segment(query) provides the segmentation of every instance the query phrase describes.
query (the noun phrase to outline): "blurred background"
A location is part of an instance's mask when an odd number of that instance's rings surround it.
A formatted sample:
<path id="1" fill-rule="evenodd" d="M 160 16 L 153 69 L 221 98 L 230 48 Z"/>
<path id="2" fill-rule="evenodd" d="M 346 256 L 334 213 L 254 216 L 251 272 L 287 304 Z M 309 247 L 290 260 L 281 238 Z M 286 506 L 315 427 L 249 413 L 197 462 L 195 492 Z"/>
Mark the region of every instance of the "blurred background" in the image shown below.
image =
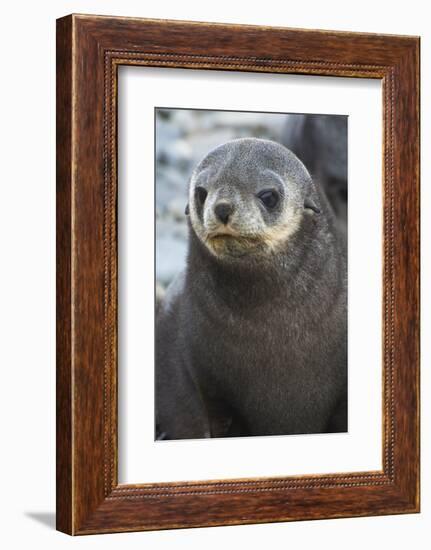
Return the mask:
<path id="1" fill-rule="evenodd" d="M 243 137 L 254 137 L 274 140 L 285 145 L 300 158 L 316 181 L 323 186 L 336 214 L 342 222 L 347 224 L 347 116 L 337 115 L 317 115 L 241 112 L 156 108 L 156 282 L 162 287 L 166 287 L 185 264 L 187 248 L 187 224 L 185 212 L 189 179 L 196 164 L 213 148 L 231 139 Z"/>

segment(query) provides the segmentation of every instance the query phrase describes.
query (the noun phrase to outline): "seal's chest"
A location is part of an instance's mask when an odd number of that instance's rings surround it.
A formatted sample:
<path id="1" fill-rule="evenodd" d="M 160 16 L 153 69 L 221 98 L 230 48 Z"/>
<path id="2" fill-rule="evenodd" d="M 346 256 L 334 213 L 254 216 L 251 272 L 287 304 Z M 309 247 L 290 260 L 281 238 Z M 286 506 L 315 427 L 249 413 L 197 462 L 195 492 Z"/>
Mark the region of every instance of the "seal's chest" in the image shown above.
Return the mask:
<path id="1" fill-rule="evenodd" d="M 247 368 L 251 364 L 255 366 L 266 366 L 268 361 L 277 362 L 285 362 L 286 358 L 292 356 L 291 342 L 297 342 L 301 333 L 299 324 L 293 320 L 283 308 L 269 305 L 258 309 L 242 309 L 234 310 L 230 308 L 205 316 L 201 329 L 201 334 L 211 335 L 207 345 L 208 354 L 207 360 L 217 365 L 222 364 Z"/>

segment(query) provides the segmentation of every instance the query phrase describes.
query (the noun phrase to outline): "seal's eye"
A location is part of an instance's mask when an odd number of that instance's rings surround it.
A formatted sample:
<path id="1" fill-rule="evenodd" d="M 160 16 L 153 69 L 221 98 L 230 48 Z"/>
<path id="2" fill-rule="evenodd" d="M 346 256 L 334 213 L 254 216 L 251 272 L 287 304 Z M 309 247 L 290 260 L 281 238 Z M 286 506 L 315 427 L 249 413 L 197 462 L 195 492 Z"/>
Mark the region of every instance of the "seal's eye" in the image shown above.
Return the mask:
<path id="1" fill-rule="evenodd" d="M 199 186 L 195 188 L 195 194 L 198 202 L 201 206 L 203 205 L 208 194 L 208 193 L 203 187 Z"/>
<path id="2" fill-rule="evenodd" d="M 278 193 L 276 190 L 270 189 L 272 190 L 265 190 L 259 193 L 258 197 L 265 206 L 266 208 L 271 209 L 275 207 L 278 203 L 280 198 Z"/>

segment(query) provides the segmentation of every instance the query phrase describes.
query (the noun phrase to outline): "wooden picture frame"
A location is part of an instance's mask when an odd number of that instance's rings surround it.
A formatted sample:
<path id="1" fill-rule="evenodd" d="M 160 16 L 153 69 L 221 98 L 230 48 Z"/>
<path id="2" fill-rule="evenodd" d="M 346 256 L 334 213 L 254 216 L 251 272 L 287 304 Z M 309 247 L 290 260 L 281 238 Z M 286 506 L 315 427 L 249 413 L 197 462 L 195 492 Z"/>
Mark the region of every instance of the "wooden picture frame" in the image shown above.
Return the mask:
<path id="1" fill-rule="evenodd" d="M 82 534 L 405 513 L 419 512 L 419 38 L 415 37 L 109 17 L 71 15 L 57 20 L 57 529 L 69 534 Z M 355 77 L 383 80 L 384 181 L 383 324 L 383 469 L 378 471 L 271 478 L 119 485 L 117 473 L 117 260 L 116 206 L 117 190 L 117 67 L 126 65 Z"/>

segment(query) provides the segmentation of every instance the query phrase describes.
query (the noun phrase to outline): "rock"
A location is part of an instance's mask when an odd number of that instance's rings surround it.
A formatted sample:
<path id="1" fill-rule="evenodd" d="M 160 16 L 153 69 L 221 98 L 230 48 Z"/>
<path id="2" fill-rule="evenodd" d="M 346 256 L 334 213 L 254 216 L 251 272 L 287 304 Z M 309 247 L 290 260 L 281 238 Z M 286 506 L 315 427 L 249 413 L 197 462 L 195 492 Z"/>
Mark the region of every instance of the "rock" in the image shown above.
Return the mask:
<path id="1" fill-rule="evenodd" d="M 156 250 L 156 280 L 165 287 L 170 283 L 177 273 L 181 271 L 185 265 L 187 246 L 186 239 L 179 239 L 172 236 L 166 236 L 157 239 Z"/>

